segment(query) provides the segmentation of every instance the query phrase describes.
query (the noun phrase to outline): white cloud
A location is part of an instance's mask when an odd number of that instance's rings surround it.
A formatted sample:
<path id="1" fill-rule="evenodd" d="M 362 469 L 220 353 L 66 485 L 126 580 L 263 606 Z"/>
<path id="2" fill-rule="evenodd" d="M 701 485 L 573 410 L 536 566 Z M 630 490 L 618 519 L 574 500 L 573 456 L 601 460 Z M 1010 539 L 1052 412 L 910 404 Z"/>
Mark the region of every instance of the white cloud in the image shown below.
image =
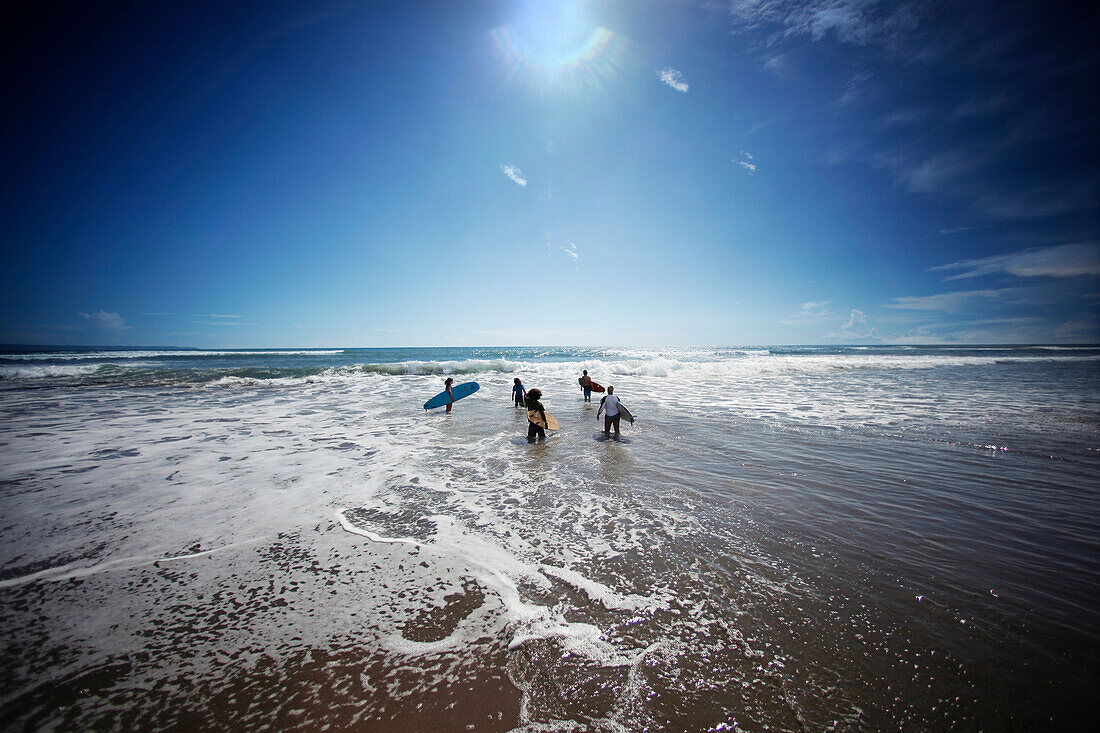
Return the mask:
<path id="1" fill-rule="evenodd" d="M 935 154 L 915 164 L 902 164 L 899 174 L 899 178 L 909 191 L 915 193 L 930 193 L 942 190 L 949 183 L 972 174 L 981 162 L 979 158 L 963 150 L 957 149 L 943 153 Z"/>
<path id="2" fill-rule="evenodd" d="M 830 308 L 831 301 L 810 301 L 802 304 L 797 311 L 780 320 L 780 323 L 787 325 L 792 325 L 804 323 L 830 317 L 836 315 L 836 311 Z"/>
<path id="3" fill-rule="evenodd" d="M 821 302 L 807 302 L 803 303 L 798 312 L 799 315 L 806 316 L 817 317 L 831 315 L 832 312 L 827 310 L 827 306 L 831 303 L 828 300 Z"/>
<path id="4" fill-rule="evenodd" d="M 764 64 L 764 68 L 770 71 L 778 77 L 782 78 L 786 76 L 789 64 L 788 55 L 779 53 L 767 57 Z"/>
<path id="5" fill-rule="evenodd" d="M 681 72 L 670 67 L 657 71 L 658 78 L 664 83 L 677 91 L 684 93 L 689 91 L 689 84 L 683 81 Z"/>
<path id="6" fill-rule="evenodd" d="M 827 340 L 838 340 L 850 342 L 860 340 L 877 340 L 881 338 L 876 328 L 855 328 L 859 326 L 867 326 L 867 317 L 863 311 L 853 308 L 846 324 L 842 326 L 840 331 L 828 333 L 823 337 Z"/>
<path id="7" fill-rule="evenodd" d="M 255 325 L 254 319 L 244 317 L 244 316 L 232 314 L 192 314 L 192 317 L 203 319 L 214 319 L 212 320 L 189 321 L 190 323 L 198 325 L 219 326 L 232 326 L 236 327 L 241 326 L 250 327 Z"/>
<path id="8" fill-rule="evenodd" d="M 579 253 L 577 252 L 576 245 L 572 242 L 567 242 L 565 247 L 561 247 L 561 251 L 572 258 L 576 262 L 579 257 Z"/>
<path id="9" fill-rule="evenodd" d="M 836 106 L 841 107 L 848 105 L 857 100 L 864 88 L 867 82 L 872 78 L 872 74 L 868 72 L 860 72 L 849 79 L 845 85 L 845 89 L 836 102 Z"/>
<path id="10" fill-rule="evenodd" d="M 743 160 L 733 159 L 731 161 L 742 167 L 750 174 L 754 174 L 756 170 L 757 166 L 755 163 L 751 162 L 755 156 L 745 151 L 740 151 L 740 155 L 742 156 Z"/>
<path id="11" fill-rule="evenodd" d="M 926 113 L 921 110 L 910 109 L 886 114 L 879 121 L 879 126 L 884 129 L 893 129 L 905 127 L 915 124 L 926 117 Z"/>
<path id="12" fill-rule="evenodd" d="M 750 28 L 766 25 L 781 26 L 784 30 L 782 35 L 807 35 L 817 40 L 831 34 L 841 41 L 863 45 L 888 38 L 899 31 L 913 27 L 917 21 L 912 9 L 907 3 L 898 3 L 893 0 L 731 0 L 730 15 L 743 26 Z"/>
<path id="13" fill-rule="evenodd" d="M 967 260 L 931 268 L 935 271 L 962 270 L 946 279 L 955 280 L 994 274 L 1007 274 L 1019 277 L 1073 277 L 1091 275 L 1100 275 L 1100 246 L 1095 242 L 1081 242 L 1048 247 L 1007 254 Z"/>
<path id="14" fill-rule="evenodd" d="M 989 289 L 981 290 L 944 293 L 927 296 L 907 296 L 895 298 L 893 302 L 885 307 L 900 309 L 945 312 L 955 312 L 961 309 L 966 304 L 978 299 L 997 300 L 1015 289 Z"/>
<path id="15" fill-rule="evenodd" d="M 80 316 L 91 323 L 94 327 L 106 330 L 122 330 L 127 328 L 124 318 L 118 314 L 107 312 L 101 310 L 95 313 L 79 313 Z"/>
<path id="16" fill-rule="evenodd" d="M 1017 317 L 984 319 L 960 322 L 938 323 L 925 324 L 889 337 L 890 342 L 902 344 L 941 343 L 1043 343 L 1087 340 L 1088 322 L 1065 322 L 1039 317 Z"/>
<path id="17" fill-rule="evenodd" d="M 938 234 L 945 235 L 952 235 L 974 230 L 989 228 L 988 225 L 982 226 L 960 226 L 962 225 L 939 230 Z"/>
<path id="18" fill-rule="evenodd" d="M 523 175 L 521 169 L 515 166 L 508 164 L 504 164 L 500 166 L 503 174 L 514 182 L 522 187 L 527 186 L 527 180 Z"/>

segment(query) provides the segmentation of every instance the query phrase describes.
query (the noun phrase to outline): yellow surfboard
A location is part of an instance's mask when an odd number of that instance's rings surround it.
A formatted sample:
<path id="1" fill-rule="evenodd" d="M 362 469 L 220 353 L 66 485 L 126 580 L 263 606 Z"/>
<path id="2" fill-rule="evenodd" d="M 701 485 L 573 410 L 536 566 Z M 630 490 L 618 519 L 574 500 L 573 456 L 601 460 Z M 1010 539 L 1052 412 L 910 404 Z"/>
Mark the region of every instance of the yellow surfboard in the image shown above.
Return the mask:
<path id="1" fill-rule="evenodd" d="M 555 418 L 548 412 L 544 412 L 546 418 L 546 422 L 542 421 L 539 411 L 535 410 L 529 410 L 528 413 L 529 420 L 539 426 L 552 431 L 556 431 L 560 428 L 559 424 Z"/>

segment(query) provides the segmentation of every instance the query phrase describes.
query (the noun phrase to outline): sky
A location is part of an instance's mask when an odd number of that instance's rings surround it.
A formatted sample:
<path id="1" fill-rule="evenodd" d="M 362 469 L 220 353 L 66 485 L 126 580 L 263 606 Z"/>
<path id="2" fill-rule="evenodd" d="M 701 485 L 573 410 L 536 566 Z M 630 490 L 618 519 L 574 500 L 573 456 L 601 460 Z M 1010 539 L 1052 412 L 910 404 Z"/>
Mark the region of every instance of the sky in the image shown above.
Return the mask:
<path id="1" fill-rule="evenodd" d="M 1100 182 L 1097 16 L 1067 3 L 873 0 L 561 0 L 301 3 L 300 2 L 29 3 L 10 18 L 4 31 L 3 266 L 0 270 L 0 343 L 232 347 L 529 345 L 630 346 L 793 344 L 1100 343 Z"/>

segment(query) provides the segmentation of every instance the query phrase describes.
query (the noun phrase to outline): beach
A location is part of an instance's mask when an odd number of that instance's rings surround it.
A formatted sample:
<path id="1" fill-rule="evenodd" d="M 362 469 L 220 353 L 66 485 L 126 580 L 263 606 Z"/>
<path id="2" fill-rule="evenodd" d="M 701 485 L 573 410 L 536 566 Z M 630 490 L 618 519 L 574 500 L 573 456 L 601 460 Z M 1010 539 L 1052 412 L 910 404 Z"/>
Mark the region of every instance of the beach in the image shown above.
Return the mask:
<path id="1" fill-rule="evenodd" d="M 5 632 L 0 716 L 11 729 L 708 730 L 1084 729 L 1099 711 L 1100 594 L 1100 347 L 836 347 L 701 349 L 544 349 L 10 350 L 0 354 L 0 614 Z M 582 368 L 621 397 L 637 420 L 609 441 L 577 385 Z M 513 407 L 510 390 L 514 377 L 539 390 L 562 430 L 528 445 L 526 411 Z M 481 385 L 450 413 L 420 409 L 447 377 Z"/>

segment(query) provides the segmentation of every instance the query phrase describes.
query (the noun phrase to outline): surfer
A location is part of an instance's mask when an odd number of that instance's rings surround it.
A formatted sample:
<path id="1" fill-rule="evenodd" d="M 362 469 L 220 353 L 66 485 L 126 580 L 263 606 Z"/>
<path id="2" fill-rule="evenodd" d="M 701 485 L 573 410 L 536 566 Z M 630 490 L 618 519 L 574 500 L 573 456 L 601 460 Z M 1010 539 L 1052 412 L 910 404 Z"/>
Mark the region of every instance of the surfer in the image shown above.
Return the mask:
<path id="1" fill-rule="evenodd" d="M 613 386 L 608 386 L 606 395 L 601 399 L 600 406 L 597 412 L 597 421 L 599 420 L 601 411 L 605 413 L 604 418 L 604 434 L 609 436 L 611 427 L 614 424 L 616 437 L 620 435 L 620 411 L 618 398 L 613 394 L 614 390 Z"/>
<path id="2" fill-rule="evenodd" d="M 591 378 L 588 374 L 587 370 L 582 370 L 583 373 L 579 380 L 583 390 L 584 398 L 585 402 L 591 402 L 592 382 Z"/>
<path id="3" fill-rule="evenodd" d="M 450 413 L 452 410 L 452 406 L 455 400 L 452 390 L 453 378 L 448 377 L 445 381 L 444 385 L 447 393 L 450 398 L 450 402 L 446 406 L 446 413 Z"/>
<path id="4" fill-rule="evenodd" d="M 526 392 L 525 403 L 527 411 L 537 410 L 544 424 L 547 422 L 544 408 L 539 400 L 542 395 L 541 391 L 536 388 Z M 529 442 L 534 442 L 536 437 L 545 438 L 546 436 L 544 428 L 533 421 L 529 418 L 529 425 L 527 437 Z"/>
<path id="5" fill-rule="evenodd" d="M 512 391 L 514 402 L 514 406 L 518 407 L 524 404 L 524 396 L 526 392 L 520 379 L 515 377 Z"/>

